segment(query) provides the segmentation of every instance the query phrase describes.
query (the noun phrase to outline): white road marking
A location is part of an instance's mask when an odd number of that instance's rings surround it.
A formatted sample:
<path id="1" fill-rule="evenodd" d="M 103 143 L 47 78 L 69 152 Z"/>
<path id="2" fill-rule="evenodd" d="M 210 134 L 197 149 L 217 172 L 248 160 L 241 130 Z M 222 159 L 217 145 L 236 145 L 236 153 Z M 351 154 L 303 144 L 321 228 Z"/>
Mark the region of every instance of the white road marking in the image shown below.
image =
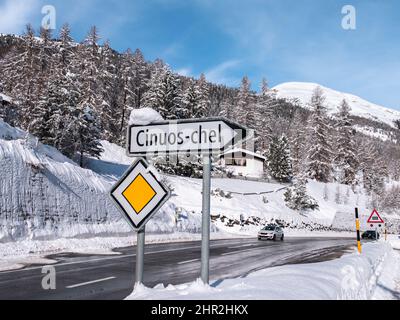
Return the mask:
<path id="1" fill-rule="evenodd" d="M 122 255 L 107 257 L 93 259 L 77 261 L 58 263 L 54 264 L 50 264 L 48 265 L 53 265 L 55 267 L 72 265 L 79 264 L 83 264 L 87 263 L 103 261 L 121 259 L 132 257 L 136 257 L 136 254 L 131 254 L 127 255 Z M 155 251 L 145 252 L 146 255 L 167 252 L 172 252 L 185 250 L 190 249 L 195 249 L 200 248 L 200 244 L 197 246 L 185 247 L 173 249 L 165 250 L 159 250 Z M 21 269 L 5 271 L 4 272 L 0 272 L 0 275 L 5 274 L 21 272 L 34 270 L 38 270 L 43 268 L 43 266 L 38 266 L 36 267 L 30 267 Z M 220 244 L 213 244 L 215 245 L 211 245 L 211 248 L 219 247 L 224 245 Z"/>
<path id="2" fill-rule="evenodd" d="M 229 249 L 233 249 L 245 247 L 256 246 L 256 244 L 247 244 L 243 245 L 230 247 L 227 248 Z"/>
<path id="3" fill-rule="evenodd" d="M 199 259 L 193 259 L 191 260 L 178 262 L 178 265 L 187 264 L 193 262 L 199 261 Z"/>
<path id="4" fill-rule="evenodd" d="M 243 250 L 233 251 L 221 254 L 221 256 L 231 255 L 234 254 L 246 252 L 255 250 L 259 249 L 263 249 L 263 247 L 257 247 L 255 248 L 247 249 Z"/>
<path id="5" fill-rule="evenodd" d="M 115 277 L 107 277 L 109 278 L 105 278 L 91 281 L 82 283 L 69 286 L 65 287 L 68 289 L 70 289 L 83 286 L 92 284 L 106 281 L 111 280 L 117 278 Z"/>

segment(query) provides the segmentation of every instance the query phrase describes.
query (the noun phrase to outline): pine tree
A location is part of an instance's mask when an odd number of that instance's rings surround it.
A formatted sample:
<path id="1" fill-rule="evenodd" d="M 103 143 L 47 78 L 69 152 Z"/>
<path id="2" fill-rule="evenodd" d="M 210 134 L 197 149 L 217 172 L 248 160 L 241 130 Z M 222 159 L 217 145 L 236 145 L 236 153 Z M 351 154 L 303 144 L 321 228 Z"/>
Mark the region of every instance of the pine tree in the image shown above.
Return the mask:
<path id="1" fill-rule="evenodd" d="M 194 119 L 195 118 L 202 118 L 207 116 L 209 112 L 210 107 L 209 90 L 207 82 L 204 74 L 202 73 L 200 76 L 200 78 L 197 83 L 198 100 L 198 104 L 196 109 L 193 114 Z"/>
<path id="2" fill-rule="evenodd" d="M 107 40 L 101 49 L 100 60 L 99 74 L 98 78 L 101 101 L 101 105 L 97 109 L 97 114 L 99 118 L 100 125 L 102 132 L 102 138 L 111 142 L 116 142 L 120 136 L 119 128 L 116 122 L 121 118 L 119 114 L 121 110 L 118 104 L 119 102 L 119 97 L 118 90 L 114 89 L 119 87 L 118 68 L 114 53 Z"/>
<path id="3" fill-rule="evenodd" d="M 142 107 L 147 107 L 152 108 L 159 112 L 163 118 L 169 120 L 176 119 L 183 114 L 183 110 L 181 103 L 181 93 L 178 79 L 167 66 L 160 66 L 162 67 L 157 67 L 152 76 L 149 85 L 149 90 L 144 94 L 142 104 L 141 102 Z"/>
<path id="4" fill-rule="evenodd" d="M 318 210 L 319 206 L 316 200 L 307 194 L 306 183 L 308 182 L 303 177 L 299 177 L 295 182 L 293 186 L 288 188 L 284 195 L 284 199 L 287 205 L 290 209 L 303 211 L 304 210 Z"/>
<path id="5" fill-rule="evenodd" d="M 298 177 L 300 175 L 304 173 L 305 158 L 306 158 L 305 150 L 306 146 L 305 142 L 306 138 L 306 133 L 304 129 L 304 124 L 305 122 L 299 111 L 297 112 L 294 117 L 291 127 L 290 132 L 290 136 L 289 143 L 290 141 L 291 159 L 293 171 L 294 176 Z"/>
<path id="6" fill-rule="evenodd" d="M 354 185 L 356 182 L 356 175 L 358 170 L 359 162 L 355 153 L 354 135 L 354 131 L 352 127 L 352 122 L 350 118 L 350 108 L 346 100 L 343 100 L 341 104 L 339 114 L 338 113 L 337 125 L 336 156 L 334 160 L 337 166 L 341 172 L 340 177 L 340 182 L 344 184 L 350 185 Z"/>
<path id="7" fill-rule="evenodd" d="M 142 97 L 148 88 L 148 82 L 150 75 L 146 62 L 142 53 L 139 49 L 136 49 L 133 55 L 133 61 L 134 75 L 133 82 L 135 90 L 135 96 L 136 104 L 135 108 L 139 109 L 141 106 Z"/>
<path id="8" fill-rule="evenodd" d="M 261 92 L 257 98 L 256 111 L 257 121 L 256 119 L 257 127 L 257 134 L 259 138 L 257 145 L 257 149 L 260 149 L 261 153 L 265 154 L 273 136 L 272 133 L 273 109 L 275 105 L 275 95 L 271 91 L 268 86 L 267 79 L 263 78 L 261 86 Z"/>
<path id="9" fill-rule="evenodd" d="M 54 139 L 54 133 L 53 131 L 54 127 L 52 121 L 53 112 L 57 111 L 58 105 L 58 100 L 59 96 L 51 90 L 55 87 L 48 88 L 48 89 L 34 106 L 32 112 L 33 116 L 28 128 L 30 132 L 40 140 L 43 144 L 53 145 Z"/>
<path id="10" fill-rule="evenodd" d="M 311 101 L 311 105 L 313 112 L 311 116 L 310 126 L 309 149 L 307 163 L 308 161 L 307 173 L 310 178 L 322 182 L 328 182 L 331 180 L 332 166 L 332 156 L 331 144 L 329 138 L 330 130 L 329 121 L 324 103 L 325 99 L 321 88 L 317 87 L 314 91 Z"/>
<path id="11" fill-rule="evenodd" d="M 126 135 L 125 134 L 126 126 L 130 111 L 137 106 L 136 101 L 136 94 L 137 90 L 135 82 L 136 74 L 134 56 L 129 48 L 122 56 L 121 60 L 120 73 L 120 77 L 117 77 L 121 80 L 120 87 L 121 92 L 119 95 L 119 103 L 121 110 L 119 113 L 120 119 L 118 120 L 118 124 L 120 133 L 120 137 L 119 141 L 123 143 Z"/>
<path id="12" fill-rule="evenodd" d="M 239 124 L 243 125 L 251 129 L 256 129 L 257 125 L 257 118 L 255 102 L 255 98 L 250 90 L 251 84 L 247 76 L 243 77 L 241 86 L 238 94 L 236 107 L 235 108 L 235 117 Z"/>
<path id="13" fill-rule="evenodd" d="M 280 138 L 274 137 L 270 145 L 269 150 L 267 157 L 267 165 L 269 172 L 273 178 L 281 182 L 289 182 L 292 177 L 292 168 L 290 156 L 290 151 L 288 142 L 287 137 L 283 136 Z"/>
<path id="14" fill-rule="evenodd" d="M 35 32 L 31 25 L 27 25 L 26 30 L 22 38 L 23 42 L 22 51 L 18 51 L 15 49 L 10 51 L 3 69 L 3 77 L 7 79 L 6 91 L 10 96 L 14 97 L 15 103 L 20 106 L 18 113 L 19 118 L 18 123 L 23 129 L 27 129 L 31 119 L 33 107 L 37 102 L 38 98 L 36 83 L 40 65 L 35 54 L 35 50 L 37 50 L 37 42 L 35 39 Z"/>
<path id="15" fill-rule="evenodd" d="M 97 29 L 94 25 L 90 30 L 81 47 L 81 60 L 82 62 L 79 83 L 82 85 L 80 90 L 81 94 L 78 108 L 81 110 L 90 110 L 90 112 L 101 113 L 104 107 L 103 105 L 100 71 L 99 73 L 100 61 L 99 46 L 98 42 L 100 38 Z"/>
<path id="16" fill-rule="evenodd" d="M 66 75 L 69 70 L 68 71 L 68 67 L 71 63 L 71 61 L 75 56 L 75 54 L 72 46 L 73 40 L 71 36 L 71 30 L 69 25 L 68 24 L 64 24 L 61 29 L 59 34 L 60 48 L 58 60 L 60 64 L 60 65 L 57 67 L 62 69 L 62 75 Z"/>
<path id="17" fill-rule="evenodd" d="M 360 167 L 362 171 L 363 175 L 363 185 L 368 193 L 380 194 L 384 191 L 385 179 L 388 175 L 386 166 L 382 158 L 374 144 L 370 141 L 364 141 L 360 146 L 359 156 L 361 160 Z"/>
<path id="18" fill-rule="evenodd" d="M 79 155 L 79 163 L 82 168 L 84 165 L 84 160 L 85 156 L 97 157 L 98 158 L 103 150 L 102 150 L 100 142 L 101 135 L 97 121 L 95 113 L 89 106 L 85 106 L 85 107 L 77 109 L 77 117 L 75 118 L 76 122 L 75 125 L 77 130 L 76 131 L 75 148 L 74 148 Z"/>
<path id="19" fill-rule="evenodd" d="M 198 109 L 199 105 L 199 95 L 198 88 L 194 79 L 190 79 L 189 84 L 184 93 L 182 97 L 182 111 L 180 117 L 183 118 L 195 118 L 196 110 Z"/>

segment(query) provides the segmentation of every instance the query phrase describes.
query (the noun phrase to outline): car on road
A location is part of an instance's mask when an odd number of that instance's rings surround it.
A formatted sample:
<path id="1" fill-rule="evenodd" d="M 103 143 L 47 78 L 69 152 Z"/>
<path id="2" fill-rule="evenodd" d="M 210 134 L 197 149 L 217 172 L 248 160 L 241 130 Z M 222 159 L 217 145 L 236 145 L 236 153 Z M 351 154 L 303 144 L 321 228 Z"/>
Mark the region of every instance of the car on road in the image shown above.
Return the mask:
<path id="1" fill-rule="evenodd" d="M 380 238 L 380 234 L 373 230 L 367 230 L 369 231 L 365 231 L 362 235 L 362 239 L 366 239 L 375 240 Z"/>
<path id="2" fill-rule="evenodd" d="M 277 225 L 268 225 L 266 226 L 258 232 L 258 240 L 264 240 L 262 239 L 270 240 L 274 240 L 274 241 L 278 239 L 282 241 L 284 240 L 284 233 L 282 229 L 282 228 Z"/>

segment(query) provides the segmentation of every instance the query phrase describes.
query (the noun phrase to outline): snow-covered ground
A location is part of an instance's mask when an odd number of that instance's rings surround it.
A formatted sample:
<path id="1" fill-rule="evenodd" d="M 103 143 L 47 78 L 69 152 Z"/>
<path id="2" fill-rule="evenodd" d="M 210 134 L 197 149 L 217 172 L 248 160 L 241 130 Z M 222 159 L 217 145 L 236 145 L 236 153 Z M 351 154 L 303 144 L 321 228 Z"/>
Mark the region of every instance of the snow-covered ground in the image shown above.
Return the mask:
<path id="1" fill-rule="evenodd" d="M 0 120 L 0 163 L 2 175 L 0 182 L 0 255 L 4 264 L 7 259 L 14 264 L 24 264 L 25 259 L 35 259 L 47 254 L 65 251 L 75 251 L 108 252 L 113 248 L 131 245 L 135 241 L 130 229 L 107 195 L 111 187 L 128 167 L 132 160 L 126 156 L 124 149 L 106 141 L 102 142 L 104 150 L 101 159 L 90 159 L 85 170 L 53 148 L 41 144 L 21 130 L 11 127 Z M 364 222 L 371 210 L 366 208 L 369 200 L 361 190 L 353 191 L 345 186 L 312 182 L 308 183 L 308 192 L 319 202 L 320 210 L 304 214 L 300 214 L 286 207 L 283 198 L 285 185 L 232 179 L 212 179 L 211 213 L 213 217 L 212 238 L 223 238 L 249 236 L 253 237 L 263 224 L 278 220 L 286 226 L 285 231 L 286 235 L 311 235 L 324 236 L 333 234 L 332 230 L 352 231 L 355 227 L 352 207 L 355 202 L 360 208 Z M 201 180 L 169 176 L 165 177 L 173 189 L 172 198 L 147 225 L 149 242 L 193 240 L 200 240 L 201 214 Z M 241 213 L 246 218 L 246 226 L 240 227 L 239 221 Z M 398 217 L 382 215 L 390 219 Z"/>
<path id="2" fill-rule="evenodd" d="M 0 93 L 0 101 L 4 100 L 3 101 L 11 102 L 12 100 L 10 97 L 4 94 Z"/>
<path id="3" fill-rule="evenodd" d="M 364 245 L 362 255 L 355 252 L 338 259 L 326 262 L 300 265 L 289 265 L 270 268 L 255 272 L 245 277 L 230 279 L 207 286 L 199 280 L 191 283 L 175 286 L 170 285 L 165 287 L 161 284 L 153 288 L 147 288 L 142 285 L 138 286 L 127 299 L 132 300 L 145 299 L 154 300 L 183 300 L 187 299 L 194 300 L 271 300 L 278 299 L 291 300 L 310 299 L 327 300 L 350 299 L 354 300 L 365 299 L 400 299 L 400 255 L 398 250 L 400 241 L 393 236 L 388 242 L 371 243 Z"/>
<path id="4" fill-rule="evenodd" d="M 326 103 L 330 114 L 337 113 L 340 105 L 343 99 L 346 99 L 352 109 L 350 114 L 385 123 L 391 126 L 394 126 L 393 121 L 400 119 L 400 111 L 391 109 L 369 102 L 357 96 L 350 94 L 337 91 L 314 83 L 300 82 L 289 82 L 287 83 L 283 83 L 273 88 L 277 92 L 277 96 L 279 97 L 291 99 L 297 98 L 303 106 L 307 108 L 312 96 L 314 89 L 319 86 L 322 88 L 326 97 Z"/>
<path id="5" fill-rule="evenodd" d="M 365 126 L 360 126 L 356 125 L 352 127 L 356 130 L 356 131 L 373 138 L 379 139 L 385 142 L 386 141 L 392 141 L 393 143 L 397 143 L 397 140 L 394 135 L 389 135 L 389 133 L 381 129 L 376 129 L 371 127 Z"/>

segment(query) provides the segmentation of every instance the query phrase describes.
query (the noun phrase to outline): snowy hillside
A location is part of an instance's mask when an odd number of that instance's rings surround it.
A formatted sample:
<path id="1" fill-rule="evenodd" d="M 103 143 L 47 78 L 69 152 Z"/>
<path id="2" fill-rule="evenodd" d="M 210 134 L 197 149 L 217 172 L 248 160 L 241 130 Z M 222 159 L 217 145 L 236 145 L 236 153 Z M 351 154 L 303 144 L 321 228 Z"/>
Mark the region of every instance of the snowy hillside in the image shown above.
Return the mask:
<path id="1" fill-rule="evenodd" d="M 400 111 L 393 110 L 379 105 L 374 104 L 354 95 L 333 90 L 314 83 L 298 82 L 289 82 L 278 85 L 272 89 L 276 91 L 278 97 L 292 99 L 297 98 L 304 107 L 308 107 L 308 103 L 310 102 L 314 89 L 319 86 L 322 88 L 326 97 L 326 104 L 331 114 L 338 112 L 338 108 L 342 100 L 346 99 L 352 109 L 351 112 L 354 115 L 385 123 L 393 127 L 393 121 L 400 119 Z"/>
<path id="2" fill-rule="evenodd" d="M 101 142 L 104 149 L 101 159 L 89 159 L 89 169 L 83 169 L 53 148 L 38 143 L 37 139 L 18 129 L 11 127 L 0 120 L 0 164 L 2 177 L 0 181 L 0 242 L 5 242 L 26 239 L 55 239 L 63 237 L 90 237 L 127 235 L 131 233 L 126 223 L 109 199 L 108 193 L 111 187 L 128 167 L 132 159 L 125 157 L 125 149 L 105 141 Z M 360 207 L 363 216 L 367 216 L 370 211 L 367 207 L 368 199 L 360 188 L 356 194 L 347 186 L 314 182 L 308 183 L 308 192 L 318 201 L 320 209 L 303 215 L 286 207 L 283 197 L 285 185 L 274 183 L 255 182 L 232 179 L 212 179 L 212 230 L 221 234 L 244 235 L 254 235 L 261 225 L 274 221 L 279 220 L 286 226 L 288 232 L 300 229 L 304 231 L 333 229 L 354 230 L 353 207 L 355 203 Z M 199 234 L 201 223 L 201 180 L 170 176 L 166 176 L 167 180 L 173 190 L 173 197 L 148 224 L 147 231 L 152 234 L 175 234 L 178 239 L 180 233 Z M 241 227 L 239 221 L 241 213 L 246 218 L 245 226 Z M 397 215 L 390 218 L 397 219 Z"/>
<path id="3" fill-rule="evenodd" d="M 287 207 L 284 201 L 285 184 L 248 181 L 233 179 L 221 179 L 213 178 L 212 182 L 211 211 L 213 225 L 221 231 L 238 235 L 254 235 L 260 225 L 278 220 L 284 223 L 290 229 L 304 230 L 327 229 L 352 230 L 355 228 L 354 219 L 354 204 L 360 208 L 362 228 L 366 229 L 366 221 L 371 211 L 368 198 L 362 188 L 358 188 L 355 193 L 349 186 L 333 183 L 325 184 L 318 182 L 310 181 L 307 186 L 309 194 L 318 201 L 320 209 L 303 215 Z M 176 212 L 175 221 L 177 230 L 184 231 L 200 231 L 201 210 L 202 202 L 201 194 L 202 186 L 202 180 L 198 179 L 170 176 L 166 176 L 168 183 L 173 190 L 172 197 L 168 204 L 172 204 Z M 124 148 L 102 141 L 104 151 L 101 160 L 91 160 L 89 167 L 98 173 L 112 180 L 116 179 L 127 169 L 130 159 L 126 157 Z M 246 225 L 242 227 L 238 224 L 242 213 L 246 221 Z M 397 216 L 387 216 L 396 226 L 399 222 Z"/>
<path id="4" fill-rule="evenodd" d="M 112 164 L 105 161 L 96 160 L 97 169 L 104 174 L 98 174 L 91 170 L 80 168 L 76 163 L 65 157 L 55 149 L 38 143 L 36 138 L 29 136 L 23 131 L 12 127 L 0 120 L 0 166 L 1 170 L 0 189 L 0 242 L 5 242 L 26 239 L 56 239 L 62 237 L 74 237 L 131 234 L 130 229 L 110 200 L 108 193 L 116 179 L 126 170 L 127 166 Z M 165 206 L 158 216 L 150 222 L 148 228 L 149 232 L 166 233 L 175 233 L 175 206 L 171 203 Z M 181 227 L 189 231 L 196 229 L 201 222 L 187 215 L 191 218 L 187 224 L 183 223 Z M 112 147 L 104 143 L 108 152 L 112 152 Z M 123 157 L 122 153 L 119 158 L 114 158 L 120 161 Z M 105 173 L 111 168 L 115 169 Z M 107 152 L 103 155 L 107 158 Z"/>

